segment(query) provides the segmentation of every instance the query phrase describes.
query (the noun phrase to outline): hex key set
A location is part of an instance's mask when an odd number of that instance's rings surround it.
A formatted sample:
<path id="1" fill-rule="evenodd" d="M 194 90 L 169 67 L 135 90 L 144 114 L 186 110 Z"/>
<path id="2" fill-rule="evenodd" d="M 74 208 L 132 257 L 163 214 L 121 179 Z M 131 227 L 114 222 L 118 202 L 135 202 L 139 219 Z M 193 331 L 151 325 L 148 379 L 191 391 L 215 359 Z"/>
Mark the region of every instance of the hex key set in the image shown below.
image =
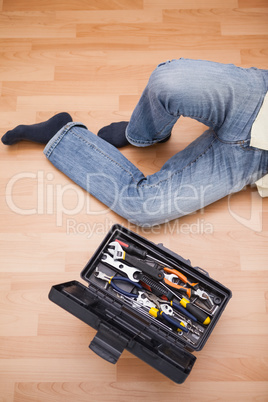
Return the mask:
<path id="1" fill-rule="evenodd" d="M 208 339 L 232 295 L 230 290 L 211 278 L 206 271 L 198 267 L 192 267 L 189 261 L 160 244 L 156 244 L 119 225 L 115 225 L 111 229 L 81 273 L 81 277 L 89 284 L 86 286 L 77 281 L 73 281 L 53 286 L 49 295 L 49 299 L 97 330 L 96 334 L 89 347 L 101 357 L 112 363 L 116 363 L 125 348 L 177 383 L 183 383 L 190 373 L 196 359 L 193 352 L 201 350 Z"/>

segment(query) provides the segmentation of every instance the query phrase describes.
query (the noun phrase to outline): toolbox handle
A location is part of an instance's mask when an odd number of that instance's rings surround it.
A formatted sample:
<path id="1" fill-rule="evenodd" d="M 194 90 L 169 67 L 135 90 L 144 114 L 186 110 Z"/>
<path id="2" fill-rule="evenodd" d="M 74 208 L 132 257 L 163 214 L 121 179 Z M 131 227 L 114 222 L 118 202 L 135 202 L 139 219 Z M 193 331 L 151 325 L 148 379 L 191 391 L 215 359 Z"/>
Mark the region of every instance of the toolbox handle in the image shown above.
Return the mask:
<path id="1" fill-rule="evenodd" d="M 120 333 L 116 331 L 112 328 L 103 323 L 101 323 L 99 327 L 98 331 L 91 343 L 90 342 L 89 348 L 93 351 L 98 355 L 109 362 L 115 364 L 118 360 L 129 341 L 127 338 Z"/>

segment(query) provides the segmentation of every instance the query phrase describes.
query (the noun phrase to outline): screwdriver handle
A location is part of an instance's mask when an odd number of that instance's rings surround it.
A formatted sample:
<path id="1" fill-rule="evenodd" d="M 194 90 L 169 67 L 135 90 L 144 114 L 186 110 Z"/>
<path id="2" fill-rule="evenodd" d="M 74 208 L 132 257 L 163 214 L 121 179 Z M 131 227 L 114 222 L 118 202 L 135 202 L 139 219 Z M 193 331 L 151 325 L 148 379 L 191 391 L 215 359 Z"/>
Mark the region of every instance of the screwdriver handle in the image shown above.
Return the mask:
<path id="1" fill-rule="evenodd" d="M 170 305 L 179 311 L 186 316 L 192 320 L 192 321 L 197 322 L 197 318 L 188 311 L 181 305 L 171 300 L 170 303 Z"/>
<path id="2" fill-rule="evenodd" d="M 210 322 L 210 318 L 205 312 L 201 310 L 186 299 L 184 298 L 183 297 L 180 301 L 180 304 L 187 310 L 196 317 L 198 321 L 204 325 L 208 325 Z"/>
<path id="3" fill-rule="evenodd" d="M 177 331 L 180 332 L 182 331 L 188 333 L 189 331 L 183 324 L 182 322 L 179 322 L 171 317 L 165 313 L 164 312 L 160 312 L 161 316 L 163 316 L 164 319 L 172 325 L 176 327 Z"/>
<path id="4" fill-rule="evenodd" d="M 189 331 L 183 324 L 182 322 L 179 322 L 163 312 L 154 307 L 153 307 L 149 309 L 149 314 L 156 318 L 160 318 L 162 317 L 169 323 L 175 326 L 178 332 L 182 331 L 188 333 Z"/>

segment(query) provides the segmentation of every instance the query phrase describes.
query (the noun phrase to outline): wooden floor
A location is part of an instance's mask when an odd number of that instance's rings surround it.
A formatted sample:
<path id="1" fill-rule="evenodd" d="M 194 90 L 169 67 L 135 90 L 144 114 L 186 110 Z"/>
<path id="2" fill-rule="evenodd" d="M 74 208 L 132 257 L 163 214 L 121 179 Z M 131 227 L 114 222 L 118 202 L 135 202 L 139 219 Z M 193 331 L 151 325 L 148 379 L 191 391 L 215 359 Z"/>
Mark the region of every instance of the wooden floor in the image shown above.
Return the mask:
<path id="1" fill-rule="evenodd" d="M 16 402 L 145 401 L 268 401 L 268 199 L 260 199 L 254 187 L 220 201 L 195 214 L 144 232 L 106 209 L 53 167 L 42 153 L 43 146 L 22 142 L 10 148 L 0 144 L 1 216 L 0 325 L 0 402 Z M 69 111 L 75 120 L 82 121 L 94 132 L 107 123 L 128 119 L 153 69 L 161 62 L 181 57 L 205 59 L 247 67 L 268 68 L 268 0 L 64 0 L 0 0 L 0 135 L 20 123 L 28 124 L 42 121 L 60 111 Z M 183 385 L 178 386 L 129 353 L 124 351 L 117 365 L 107 363 L 87 348 L 96 332 L 49 301 L 47 297 L 52 284 L 80 278 L 80 272 L 112 224 L 119 222 L 155 242 L 164 244 L 209 272 L 211 276 L 231 289 L 233 297 L 203 350 L 196 353 L 197 361 L 191 374 Z M 121 151 L 146 174 L 156 172 L 167 159 L 203 132 L 204 127 L 192 120 L 181 119 L 174 129 L 171 141 L 142 150 L 128 147 Z M 93 215 L 88 213 L 88 204 L 91 210 L 98 211 Z"/>

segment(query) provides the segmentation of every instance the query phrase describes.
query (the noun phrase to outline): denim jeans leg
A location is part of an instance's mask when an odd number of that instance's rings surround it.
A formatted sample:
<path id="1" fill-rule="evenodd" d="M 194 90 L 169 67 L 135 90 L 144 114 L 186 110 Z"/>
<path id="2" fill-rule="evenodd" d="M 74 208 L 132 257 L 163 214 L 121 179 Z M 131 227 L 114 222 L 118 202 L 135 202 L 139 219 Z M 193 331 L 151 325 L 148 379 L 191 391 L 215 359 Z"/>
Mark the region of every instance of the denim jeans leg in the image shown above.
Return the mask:
<path id="1" fill-rule="evenodd" d="M 238 191 L 248 184 L 252 184 L 267 173 L 268 165 L 268 152 L 250 147 L 250 131 L 253 119 L 260 109 L 263 97 L 267 90 L 267 82 L 262 78 L 265 72 L 255 69 L 243 69 L 230 65 L 208 62 L 182 59 L 159 66 L 152 75 L 140 101 L 134 111 L 127 129 L 127 137 L 134 145 L 145 146 L 161 140 L 167 136 L 175 123 L 181 115 L 193 118 L 207 125 L 211 128 L 182 151 L 176 154 L 166 162 L 160 171 L 146 177 L 117 149 L 89 131 L 81 123 L 70 123 L 56 134 L 47 145 L 44 151 L 47 157 L 55 166 L 83 188 L 121 216 L 139 225 L 153 225 L 162 223 L 193 212 L 233 192 Z"/>
<path id="2" fill-rule="evenodd" d="M 47 145 L 44 152 L 48 159 L 61 171 L 83 188 L 121 216 L 138 225 L 153 225 L 163 223 L 195 211 L 225 196 L 231 192 L 238 191 L 246 185 L 251 183 L 264 175 L 264 169 L 267 168 L 268 152 L 254 149 L 246 149 L 240 144 L 227 144 L 220 141 L 211 129 L 206 132 L 184 150 L 176 154 L 164 165 L 160 171 L 146 177 L 117 149 L 89 131 L 82 125 L 78 123 L 70 123 L 53 137 Z"/>
<path id="3" fill-rule="evenodd" d="M 229 64 L 224 64 L 200 60 L 179 59 L 159 65 L 152 74 L 146 87 L 131 117 L 126 133 L 128 141 L 135 146 L 147 146 L 160 141 L 167 137 L 180 116 L 190 117 L 202 123 L 216 131 L 223 140 L 230 141 L 243 140 L 247 138 L 252 124 L 261 105 L 266 91 L 261 71 L 255 68 L 245 69 Z"/>

